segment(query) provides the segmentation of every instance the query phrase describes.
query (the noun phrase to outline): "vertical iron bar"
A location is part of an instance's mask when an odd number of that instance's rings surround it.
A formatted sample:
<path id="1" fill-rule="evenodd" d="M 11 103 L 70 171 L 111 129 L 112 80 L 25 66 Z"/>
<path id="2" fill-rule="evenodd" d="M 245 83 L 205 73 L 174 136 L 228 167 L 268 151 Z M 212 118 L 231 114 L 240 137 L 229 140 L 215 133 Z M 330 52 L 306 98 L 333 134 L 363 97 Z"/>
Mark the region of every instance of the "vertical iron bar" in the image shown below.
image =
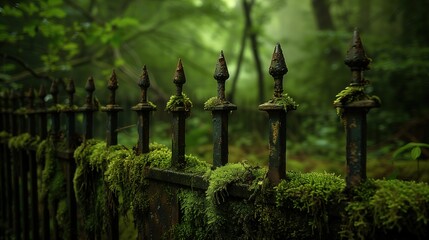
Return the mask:
<path id="1" fill-rule="evenodd" d="M 13 209 L 12 176 L 12 170 L 11 155 L 8 148 L 7 143 L 3 143 L 3 154 L 5 170 L 5 198 L 6 196 L 5 203 L 5 216 L 8 224 L 8 228 L 13 229 Z M 3 121 L 3 129 L 10 133 L 11 129 L 10 121 L 10 117 L 11 111 L 9 105 L 9 93 L 5 91 L 5 95 L 3 95 L 3 106 L 4 110 Z"/>
<path id="2" fill-rule="evenodd" d="M 139 138 L 138 143 L 137 150 L 137 154 L 148 153 L 149 151 L 149 140 L 150 118 L 150 112 L 156 110 L 156 106 L 147 101 L 147 90 L 150 86 L 150 82 L 147 70 L 146 65 L 144 65 L 142 74 L 138 82 L 138 84 L 141 90 L 141 101 L 135 106 L 131 109 L 137 112 L 138 116 L 138 122 L 137 126 Z"/>
<path id="3" fill-rule="evenodd" d="M 77 239 L 77 209 L 75 195 L 73 185 L 73 179 L 76 167 L 76 164 L 73 158 L 69 158 L 71 159 L 67 159 L 66 166 L 66 177 L 67 199 L 67 204 L 69 208 L 69 215 L 70 227 L 68 235 L 70 239 Z M 76 146 L 75 129 L 75 113 L 76 109 L 74 109 L 74 96 L 75 90 L 74 81 L 70 80 L 67 86 L 66 91 L 68 94 L 68 100 L 69 106 L 65 111 L 67 118 L 67 127 L 66 132 L 67 150 L 69 152 L 73 152 Z"/>
<path id="4" fill-rule="evenodd" d="M 20 211 L 21 213 L 20 204 L 20 191 L 19 186 L 20 188 L 19 181 L 19 160 L 18 153 L 15 149 L 11 149 L 12 176 L 13 204 L 13 226 L 15 238 L 18 240 L 21 239 L 21 226 Z M 19 107 L 17 99 L 17 94 L 13 90 L 10 95 L 11 106 L 10 119 L 11 126 L 12 132 L 12 136 L 18 136 L 18 115 L 15 111 Z"/>
<path id="5" fill-rule="evenodd" d="M 4 144 L 2 141 L 0 144 L 0 159 L 1 157 L 0 164 L 0 221 L 5 222 L 7 218 L 6 213 L 7 202 L 6 191 L 6 177 L 5 179 L 6 171 L 6 159 L 4 159 Z M 3 100 L 4 98 L 4 92 L 0 92 L 0 132 L 5 130 L 4 126 L 4 122 L 5 108 Z M 0 232 L 1 235 L 3 233 L 1 232 Z"/>
<path id="6" fill-rule="evenodd" d="M 217 85 L 218 87 L 216 100 L 205 107 L 205 110 L 208 110 L 212 112 L 213 131 L 213 166 L 217 167 L 225 165 L 228 161 L 228 116 L 230 112 L 237 109 L 237 107 L 226 100 L 225 95 L 225 81 L 229 78 L 229 74 L 223 52 L 222 50 L 215 68 L 214 77 L 217 81 Z"/>
<path id="7" fill-rule="evenodd" d="M 345 126 L 346 138 L 346 158 L 347 168 L 346 185 L 349 190 L 357 186 L 362 182 L 366 180 L 366 133 L 367 129 L 366 114 L 372 108 L 379 107 L 379 102 L 372 99 L 362 91 L 367 83 L 363 77 L 363 71 L 368 69 L 370 59 L 367 57 L 361 41 L 359 33 L 357 29 L 355 29 L 349 50 L 348 51 L 344 63 L 350 67 L 352 75 L 351 82 L 349 86 L 349 89 L 356 88 L 356 91 L 361 91 L 362 99 L 351 99 L 350 101 L 342 102 L 336 102 L 334 106 L 343 110 L 342 117 Z"/>
<path id="8" fill-rule="evenodd" d="M 118 141 L 117 142 L 118 116 L 118 112 L 124 110 L 116 104 L 115 92 L 118 88 L 117 76 L 114 70 L 109 80 L 107 87 L 110 91 L 109 103 L 101 110 L 107 113 L 107 117 L 106 142 L 107 146 L 117 145 Z M 108 240 L 115 240 L 119 239 L 119 218 L 117 209 L 118 207 L 118 201 L 117 196 L 106 187 L 105 189 L 107 196 L 112 195 L 112 206 L 111 210 L 112 212 L 112 216 L 107 235 Z"/>
<path id="9" fill-rule="evenodd" d="M 39 239 L 39 212 L 38 191 L 37 180 L 38 182 L 37 173 L 37 165 L 36 161 L 35 150 L 31 149 L 27 151 L 29 159 L 30 184 L 30 195 L 31 217 L 31 227 L 32 239 L 35 240 Z M 32 137 L 36 137 L 36 123 L 34 105 L 34 89 L 30 88 L 27 96 L 28 100 L 28 107 L 27 111 L 28 115 L 28 132 Z"/>
<path id="10" fill-rule="evenodd" d="M 82 112 L 83 110 L 84 116 L 83 122 L 84 128 L 84 139 L 85 141 L 89 139 L 93 138 L 93 133 L 94 111 L 98 111 L 94 105 L 93 100 L 93 93 L 95 90 L 94 79 L 90 76 L 87 80 L 86 84 L 85 89 L 87 93 L 86 101 L 84 105 L 81 109 Z"/>
<path id="11" fill-rule="evenodd" d="M 274 87 L 273 98 L 269 101 L 259 106 L 259 110 L 265 111 L 268 113 L 269 121 L 269 168 L 267 176 L 272 184 L 277 185 L 280 181 L 286 177 L 286 112 L 296 109 L 296 104 L 287 102 L 286 96 L 283 96 L 283 77 L 288 71 L 280 44 L 277 44 L 274 50 L 269 71 L 270 75 L 274 78 Z"/>
<path id="12" fill-rule="evenodd" d="M 168 110 L 172 113 L 173 117 L 172 124 L 172 166 L 180 169 L 185 166 L 185 119 L 189 116 L 190 112 L 190 106 L 187 105 L 186 100 L 182 92 L 183 85 L 186 81 L 184 70 L 182 64 L 181 59 L 179 59 L 175 74 L 172 82 L 176 85 L 176 96 L 172 96 L 172 98 L 176 98 L 178 101 L 172 106 L 167 106 Z"/>
<path id="13" fill-rule="evenodd" d="M 40 87 L 38 94 L 39 102 L 39 108 L 38 112 L 39 116 L 39 131 L 40 139 L 43 140 L 47 139 L 48 135 L 47 130 L 47 113 L 45 104 L 46 90 L 44 85 L 42 84 Z M 42 226 L 41 233 L 42 239 L 46 240 L 50 240 L 50 225 L 49 208 L 48 197 L 44 196 L 42 200 Z M 40 164 L 43 166 L 45 165 L 45 159 L 43 159 Z"/>
<path id="14" fill-rule="evenodd" d="M 29 218 L 29 213 L 28 180 L 28 171 L 29 169 L 27 155 L 25 150 L 21 149 L 18 152 L 20 164 L 20 177 L 21 189 L 20 187 L 21 193 L 21 198 L 20 202 L 22 207 L 22 212 L 21 219 L 22 217 L 23 235 L 23 239 L 25 240 L 30 238 L 29 233 L 30 229 Z M 20 100 L 21 111 L 23 108 L 23 112 L 18 112 L 19 116 L 18 115 L 19 127 L 19 133 L 22 134 L 27 131 L 25 119 L 26 121 L 26 115 L 27 115 L 25 107 L 25 94 L 22 89 L 19 96 Z"/>

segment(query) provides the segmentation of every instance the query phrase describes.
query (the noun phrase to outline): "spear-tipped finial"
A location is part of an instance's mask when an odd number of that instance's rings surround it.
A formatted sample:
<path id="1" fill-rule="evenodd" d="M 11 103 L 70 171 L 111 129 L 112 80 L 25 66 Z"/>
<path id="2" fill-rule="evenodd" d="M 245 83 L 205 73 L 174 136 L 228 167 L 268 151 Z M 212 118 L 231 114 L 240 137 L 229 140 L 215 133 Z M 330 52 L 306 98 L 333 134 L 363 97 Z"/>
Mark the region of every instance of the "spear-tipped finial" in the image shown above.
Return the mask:
<path id="1" fill-rule="evenodd" d="M 218 84 L 218 98 L 222 101 L 226 100 L 225 99 L 225 81 L 229 78 L 229 74 L 225 58 L 222 50 L 221 52 L 217 62 L 214 74 L 214 78 L 217 80 Z"/>
<path id="2" fill-rule="evenodd" d="M 279 78 L 286 74 L 288 72 L 288 68 L 287 68 L 284 56 L 282 51 L 281 46 L 279 43 L 277 43 L 274 49 L 274 51 L 272 55 L 271 66 L 270 64 L 269 71 L 270 75 L 274 77 L 275 78 Z"/>
<path id="3" fill-rule="evenodd" d="M 115 94 L 116 88 L 117 90 L 119 86 L 118 85 L 117 77 L 115 71 L 116 70 L 113 70 L 110 78 L 108 82 L 108 86 L 107 87 L 110 91 L 110 96 L 109 105 L 116 105 Z"/>
<path id="4" fill-rule="evenodd" d="M 143 71 L 138 82 L 138 86 L 140 87 L 141 91 L 141 103 L 146 103 L 147 101 L 147 90 L 150 86 L 150 82 L 148 74 L 146 65 L 143 66 Z"/>
<path id="5" fill-rule="evenodd" d="M 43 84 L 41 84 L 41 85 L 38 92 L 39 104 L 40 107 L 43 108 L 45 107 L 45 98 L 47 94 L 46 91 L 45 85 Z"/>
<path id="6" fill-rule="evenodd" d="M 27 91 L 26 96 L 28 100 L 28 106 L 29 108 L 33 108 L 34 106 L 34 90 L 33 88 L 29 88 L 28 93 Z"/>
<path id="7" fill-rule="evenodd" d="M 274 97 L 281 97 L 283 92 L 283 77 L 288 71 L 284 57 L 281 47 L 279 43 L 277 43 L 274 49 L 272 56 L 271 65 L 270 63 L 269 71 L 270 75 L 274 78 Z"/>
<path id="8" fill-rule="evenodd" d="M 67 94 L 68 92 L 69 98 L 69 106 L 72 106 L 74 101 L 73 96 L 75 92 L 75 85 L 73 79 L 70 79 L 70 80 L 67 85 L 66 90 Z"/>
<path id="9" fill-rule="evenodd" d="M 177 96 L 181 96 L 182 94 L 182 87 L 183 85 L 186 81 L 186 79 L 182 63 L 181 59 L 179 59 L 176 70 L 173 80 L 173 82 L 176 86 L 176 94 Z"/>
<path id="10" fill-rule="evenodd" d="M 360 71 L 367 70 L 369 64 L 371 60 L 367 57 L 360 37 L 359 30 L 355 28 L 349 50 L 347 52 L 346 57 L 344 61 L 346 65 L 350 67 L 352 71 Z"/>
<path id="11" fill-rule="evenodd" d="M 59 94 L 58 86 L 58 82 L 57 80 L 53 80 L 50 87 L 50 94 L 52 95 L 53 99 L 53 104 L 57 104 L 58 102 L 58 92 Z"/>
<path id="12" fill-rule="evenodd" d="M 214 74 L 214 78 L 218 81 L 222 81 L 224 82 L 229 78 L 229 74 L 226 62 L 223 51 L 221 51 L 220 55 L 217 62 Z"/>
<path id="13" fill-rule="evenodd" d="M 94 80 L 92 76 L 90 76 L 87 80 L 86 82 L 85 89 L 87 93 L 86 100 L 86 105 L 88 106 L 92 106 L 92 97 L 94 90 L 95 92 L 95 87 Z"/>

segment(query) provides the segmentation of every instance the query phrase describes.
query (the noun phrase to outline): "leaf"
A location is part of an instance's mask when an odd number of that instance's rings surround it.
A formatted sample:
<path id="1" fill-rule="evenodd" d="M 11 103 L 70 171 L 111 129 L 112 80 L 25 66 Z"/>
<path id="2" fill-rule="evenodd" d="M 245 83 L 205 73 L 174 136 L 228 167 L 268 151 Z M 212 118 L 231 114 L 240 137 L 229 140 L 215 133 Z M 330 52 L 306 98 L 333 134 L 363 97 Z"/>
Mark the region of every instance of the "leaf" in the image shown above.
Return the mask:
<path id="1" fill-rule="evenodd" d="M 421 153 L 421 148 L 417 146 L 415 147 L 411 150 L 411 158 L 414 160 L 418 159 L 420 157 Z"/>

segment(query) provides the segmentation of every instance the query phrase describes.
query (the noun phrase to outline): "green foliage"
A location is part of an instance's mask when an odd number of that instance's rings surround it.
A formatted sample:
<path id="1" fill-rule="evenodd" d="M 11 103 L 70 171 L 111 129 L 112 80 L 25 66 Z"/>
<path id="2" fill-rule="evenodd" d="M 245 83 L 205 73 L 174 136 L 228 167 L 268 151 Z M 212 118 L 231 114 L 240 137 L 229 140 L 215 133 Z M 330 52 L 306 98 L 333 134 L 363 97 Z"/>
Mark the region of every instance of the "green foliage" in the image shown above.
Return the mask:
<path id="1" fill-rule="evenodd" d="M 192 104 L 191 100 L 183 93 L 179 96 L 175 95 L 172 95 L 166 105 L 165 111 L 175 111 L 177 107 L 182 107 L 188 112 L 190 111 L 193 105 Z"/>
<path id="2" fill-rule="evenodd" d="M 396 158 L 402 154 L 409 152 L 411 160 L 418 160 L 421 154 L 421 148 L 429 148 L 429 144 L 423 143 L 417 143 L 411 142 L 395 150 L 392 157 L 395 158 Z"/>
<path id="3" fill-rule="evenodd" d="M 1 131 L 0 134 L 0 140 L 5 140 L 9 139 L 12 135 L 8 132 L 4 131 Z"/>
<path id="4" fill-rule="evenodd" d="M 75 111 L 79 109 L 80 108 L 76 105 L 69 106 L 68 104 L 57 104 L 48 108 L 48 111 L 53 112 L 62 112 L 71 111 Z"/>
<path id="5" fill-rule="evenodd" d="M 376 102 L 376 103 L 380 103 L 382 101 L 376 96 L 369 96 L 369 95 L 365 93 L 365 87 L 363 86 L 349 86 L 336 95 L 336 98 L 333 103 L 337 110 L 337 114 L 342 120 L 343 118 L 344 108 L 339 106 L 345 106 L 354 102 L 357 102 L 363 100 L 372 100 Z"/>

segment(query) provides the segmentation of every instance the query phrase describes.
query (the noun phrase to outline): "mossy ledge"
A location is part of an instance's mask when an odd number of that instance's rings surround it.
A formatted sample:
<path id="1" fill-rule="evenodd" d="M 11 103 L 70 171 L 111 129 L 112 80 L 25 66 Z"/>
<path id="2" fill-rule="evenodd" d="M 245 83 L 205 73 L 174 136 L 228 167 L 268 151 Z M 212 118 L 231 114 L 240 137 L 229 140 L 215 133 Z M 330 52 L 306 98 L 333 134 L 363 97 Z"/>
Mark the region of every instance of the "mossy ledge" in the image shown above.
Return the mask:
<path id="1" fill-rule="evenodd" d="M 368 180 L 351 192 L 346 192 L 344 179 L 329 173 L 301 173 L 288 171 L 286 179 L 280 182 L 276 187 L 272 187 L 266 177 L 266 169 L 250 166 L 243 163 L 231 164 L 212 170 L 209 165 L 192 156 L 186 156 L 187 167 L 184 171 L 203 176 L 208 183 L 206 191 L 184 188 L 178 191 L 178 198 L 181 209 L 181 221 L 166 234 L 177 239 L 352 239 L 399 239 L 418 238 L 423 239 L 429 235 L 429 185 L 425 183 L 408 182 L 396 180 Z M 149 180 L 145 176 L 145 167 L 152 167 L 174 170 L 171 165 L 171 151 L 166 146 L 155 143 L 150 144 L 150 153 L 135 156 L 134 151 L 121 146 L 107 147 L 103 141 L 90 140 L 84 143 L 74 152 L 78 167 L 75 177 L 75 189 L 79 204 L 93 203 L 88 216 L 94 216 L 86 220 L 86 230 L 105 229 L 106 220 L 100 220 L 109 216 L 105 211 L 109 211 L 107 190 L 117 194 L 120 204 L 119 211 L 124 214 L 131 210 L 137 228 L 142 230 L 144 216 L 149 213 L 150 197 L 148 193 Z M 247 186 L 249 197 L 239 198 L 230 196 L 228 190 L 231 185 Z M 100 217 L 95 221 L 95 216 Z"/>
<path id="2" fill-rule="evenodd" d="M 220 105 L 221 105 L 225 103 L 229 103 L 227 101 L 223 101 L 217 97 L 212 97 L 208 99 L 204 104 L 204 110 L 211 110 L 209 109 Z"/>
<path id="3" fill-rule="evenodd" d="M 296 110 L 297 109 L 299 105 L 295 102 L 293 98 L 288 95 L 287 93 L 284 93 L 280 96 L 282 97 L 274 97 L 270 100 L 267 102 L 269 103 L 278 105 L 283 106 L 283 107 L 285 111 L 289 111 Z"/>
<path id="4" fill-rule="evenodd" d="M 336 108 L 337 112 L 337 114 L 342 120 L 343 118 L 344 109 L 340 106 L 345 106 L 351 103 L 364 100 L 370 100 L 374 101 L 378 106 L 381 102 L 380 98 L 377 96 L 371 96 L 366 93 L 365 92 L 365 87 L 363 86 L 349 86 L 336 95 L 336 98 L 333 103 Z"/>

